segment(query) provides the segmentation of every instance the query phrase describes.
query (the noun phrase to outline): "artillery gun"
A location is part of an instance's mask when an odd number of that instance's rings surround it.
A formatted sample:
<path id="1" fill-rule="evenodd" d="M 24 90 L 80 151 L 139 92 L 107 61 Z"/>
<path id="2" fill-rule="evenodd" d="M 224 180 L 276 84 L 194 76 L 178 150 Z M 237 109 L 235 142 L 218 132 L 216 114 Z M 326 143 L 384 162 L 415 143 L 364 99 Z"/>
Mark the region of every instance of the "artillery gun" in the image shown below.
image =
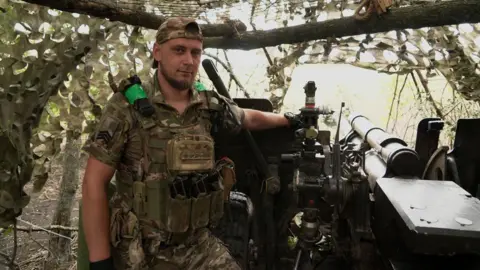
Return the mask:
<path id="1" fill-rule="evenodd" d="M 242 133 L 236 136 L 217 134 L 216 156 L 227 156 L 235 162 L 237 182 L 226 205 L 226 213 L 220 224 L 213 232 L 223 240 L 244 269 L 258 270 L 283 269 L 305 270 L 309 269 L 402 270 L 437 269 L 480 269 L 480 203 L 477 192 L 478 186 L 477 166 L 480 161 L 480 119 L 458 119 L 455 141 L 452 149 L 438 144 L 443 122 L 436 118 L 427 118 L 419 122 L 415 147 L 411 148 L 402 140 L 373 125 L 366 117 L 356 114 L 348 117 L 350 130 L 340 139 L 340 117 L 333 144 L 329 130 L 320 130 L 318 123 L 319 117 L 333 113 L 329 108 L 316 107 L 315 100 L 316 87 L 313 81 L 305 85 L 305 106 L 299 110 L 303 125 L 299 130 L 284 128 Z M 267 99 L 233 98 L 240 107 L 273 112 L 273 106 Z M 228 98 L 228 92 L 210 60 L 204 60 L 203 65 L 218 92 Z M 80 226 L 79 247 L 79 269 L 86 269 L 87 251 Z M 265 191 L 265 180 L 276 176 L 281 182 L 279 193 L 271 194 Z M 339 112 L 342 117 L 343 103 Z"/>
<path id="2" fill-rule="evenodd" d="M 273 205 L 265 204 L 257 190 L 263 178 L 258 174 L 248 151 L 238 152 L 235 147 L 244 147 L 245 141 L 241 139 L 228 141 L 228 149 L 220 153 L 230 155 L 236 162 L 239 182 L 235 193 L 242 194 L 247 208 L 243 224 L 234 219 L 235 227 L 244 227 L 243 239 L 247 239 L 256 246 L 255 253 L 240 251 L 239 245 L 232 244 L 233 252 L 251 269 L 334 269 L 379 270 L 454 269 L 480 269 L 480 201 L 477 197 L 478 181 L 476 168 L 480 161 L 478 152 L 480 129 L 480 119 L 458 119 L 455 140 L 452 150 L 445 146 L 438 147 L 440 134 L 444 123 L 438 118 L 423 119 L 418 126 L 416 144 L 412 149 L 403 140 L 386 132 L 373 124 L 363 115 L 351 114 L 347 120 L 351 130 L 340 139 L 340 118 L 333 144 L 328 130 L 320 130 L 317 123 L 320 116 L 333 113 L 328 109 L 315 107 L 315 82 L 305 84 L 306 104 L 299 112 L 305 126 L 294 132 L 282 128 L 251 133 L 258 147 L 269 162 L 269 167 L 281 178 L 282 190 L 274 196 Z M 233 99 L 242 107 L 270 110 L 264 100 L 262 104 L 257 100 L 244 99 Z M 235 238 L 234 234 L 222 235 L 227 244 Z M 327 266 L 326 258 L 334 258 L 335 266 Z M 293 247 L 286 244 L 292 236 L 297 240 Z M 266 231 L 275 232 L 274 237 L 266 237 Z M 270 211 L 273 207 L 274 216 L 264 214 Z M 300 222 L 291 221 L 301 214 Z"/>
<path id="3" fill-rule="evenodd" d="M 426 118 L 419 122 L 415 149 L 410 148 L 402 139 L 387 133 L 371 123 L 365 116 L 354 114 L 348 118 L 352 129 L 341 142 L 343 159 L 341 164 L 342 172 L 342 213 L 350 228 L 352 258 L 361 263 L 355 265 L 360 269 L 480 269 L 480 202 L 477 191 L 479 183 L 476 168 L 479 164 L 477 144 L 474 139 L 480 135 L 480 119 L 458 119 L 454 146 L 450 152 L 447 146 L 438 147 L 440 133 L 444 123 L 438 118 Z M 379 265 L 365 264 L 362 242 L 370 242 L 370 246 L 378 253 Z"/>

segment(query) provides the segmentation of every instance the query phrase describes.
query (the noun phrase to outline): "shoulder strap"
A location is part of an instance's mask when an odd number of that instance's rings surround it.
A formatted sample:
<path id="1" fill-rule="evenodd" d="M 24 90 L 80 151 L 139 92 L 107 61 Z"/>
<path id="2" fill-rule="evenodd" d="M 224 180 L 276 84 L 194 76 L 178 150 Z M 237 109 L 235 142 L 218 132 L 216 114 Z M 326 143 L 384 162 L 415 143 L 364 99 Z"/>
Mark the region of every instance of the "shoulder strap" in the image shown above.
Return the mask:
<path id="1" fill-rule="evenodd" d="M 199 93 L 202 98 L 205 102 L 206 105 L 208 109 L 215 111 L 219 111 L 218 112 L 222 110 L 222 104 L 221 104 L 219 95 L 214 91 L 210 90 L 202 90 L 204 91 L 199 91 Z"/>
<path id="2" fill-rule="evenodd" d="M 201 110 L 202 117 L 210 122 L 210 133 L 214 138 L 220 129 L 222 120 L 221 119 L 221 106 L 218 99 L 215 95 L 214 91 L 203 90 L 198 92 L 200 96 L 203 104 L 202 106 L 203 110 Z"/>
<path id="3" fill-rule="evenodd" d="M 206 92 L 208 91 L 199 91 L 199 95 L 202 101 L 203 108 L 210 109 L 209 98 Z"/>

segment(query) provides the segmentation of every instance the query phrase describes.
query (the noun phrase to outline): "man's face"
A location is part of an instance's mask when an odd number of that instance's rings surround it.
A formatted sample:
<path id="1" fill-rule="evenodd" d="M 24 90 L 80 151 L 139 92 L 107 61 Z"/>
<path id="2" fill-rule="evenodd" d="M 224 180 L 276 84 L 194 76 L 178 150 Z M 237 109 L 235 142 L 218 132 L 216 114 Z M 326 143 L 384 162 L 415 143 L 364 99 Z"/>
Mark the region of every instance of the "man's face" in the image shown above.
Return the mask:
<path id="1" fill-rule="evenodd" d="M 198 40 L 182 38 L 175 38 L 177 39 L 172 39 L 160 45 L 156 43 L 154 44 L 153 53 L 155 60 L 157 60 L 159 64 L 159 73 L 170 83 L 172 87 L 178 90 L 188 90 L 193 85 L 200 63 L 202 51 L 202 42 Z"/>

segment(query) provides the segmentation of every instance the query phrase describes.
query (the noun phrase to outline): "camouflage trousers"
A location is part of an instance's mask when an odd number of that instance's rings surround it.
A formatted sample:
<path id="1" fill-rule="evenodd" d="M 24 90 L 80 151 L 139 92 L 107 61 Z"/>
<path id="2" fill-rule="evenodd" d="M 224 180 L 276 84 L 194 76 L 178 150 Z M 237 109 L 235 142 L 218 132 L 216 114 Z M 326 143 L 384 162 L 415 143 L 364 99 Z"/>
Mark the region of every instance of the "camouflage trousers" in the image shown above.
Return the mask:
<path id="1" fill-rule="evenodd" d="M 207 228 L 198 231 L 187 239 L 183 244 L 168 246 L 161 246 L 158 241 L 154 240 L 126 239 L 117 243 L 116 247 L 112 247 L 112 255 L 114 259 L 115 270 L 213 270 L 241 270 L 241 268 L 221 240 L 214 236 Z"/>

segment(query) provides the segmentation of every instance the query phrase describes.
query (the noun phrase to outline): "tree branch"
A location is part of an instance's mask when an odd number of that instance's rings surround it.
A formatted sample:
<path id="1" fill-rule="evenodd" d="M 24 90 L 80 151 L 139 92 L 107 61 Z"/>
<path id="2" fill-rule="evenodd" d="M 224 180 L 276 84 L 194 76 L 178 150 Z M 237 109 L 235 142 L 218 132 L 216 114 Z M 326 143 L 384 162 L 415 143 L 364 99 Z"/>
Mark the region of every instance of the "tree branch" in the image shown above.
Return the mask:
<path id="1" fill-rule="evenodd" d="M 334 37 L 352 36 L 361 34 L 378 33 L 411 28 L 416 29 L 424 27 L 434 27 L 438 26 L 480 22 L 480 0 L 457 0 L 423 5 L 418 5 L 399 8 L 392 8 L 390 12 L 381 17 L 373 16 L 367 21 L 359 21 L 353 16 L 319 22 L 310 23 L 294 26 L 262 31 L 246 31 L 246 26 L 238 21 L 229 22 L 224 24 L 201 24 L 202 29 L 206 38 L 204 44 L 205 48 L 234 49 L 240 49 L 247 50 L 280 45 L 281 44 L 292 44 Z M 146 12 L 115 7 L 114 5 L 106 1 L 68 0 L 24 0 L 30 3 L 46 6 L 63 11 L 81 13 L 101 18 L 107 18 L 113 21 L 120 21 L 132 25 L 142 26 L 151 29 L 156 29 L 165 18 Z"/>
<path id="2" fill-rule="evenodd" d="M 67 12 L 78 13 L 89 15 L 100 18 L 106 18 L 112 21 L 119 21 L 128 24 L 156 30 L 166 18 L 165 17 L 138 10 L 122 8 L 116 6 L 110 1 L 67 0 L 25 0 L 25 2 L 40 5 Z M 238 20 L 233 20 L 228 23 L 222 24 L 201 24 L 200 26 L 205 37 L 216 36 L 229 36 L 246 31 L 246 25 L 242 22 Z"/>
<path id="3" fill-rule="evenodd" d="M 32 227 L 28 228 L 30 227 L 20 227 L 23 231 L 27 232 L 38 231 L 43 231 L 48 233 L 54 235 L 71 240 L 73 239 L 71 238 L 52 231 L 51 229 L 59 229 L 67 231 L 71 231 L 74 229 L 70 227 L 66 227 L 59 225 L 52 225 L 46 228 L 39 226 L 27 221 L 17 218 L 16 220 L 24 223 Z M 18 228 L 20 226 L 16 226 L 18 230 Z"/>
<path id="4" fill-rule="evenodd" d="M 448 120 L 446 119 L 444 114 L 440 108 L 438 106 L 434 100 L 427 82 L 427 79 L 423 76 L 419 70 L 415 70 L 416 73 L 419 78 L 420 82 L 422 85 L 426 94 L 426 98 L 427 98 L 438 117 L 445 121 L 445 123 L 451 126 L 453 124 Z M 414 76 L 412 72 L 412 76 L 414 79 Z"/>
<path id="5" fill-rule="evenodd" d="M 212 58 L 222 65 L 223 68 L 229 73 L 230 77 L 234 80 L 237 85 L 248 99 L 250 96 L 243 85 L 230 67 L 225 63 L 218 57 L 209 53 L 204 52 L 206 53 L 203 54 Z"/>
<path id="6" fill-rule="evenodd" d="M 416 29 L 424 27 L 431 27 L 447 25 L 452 25 L 464 23 L 475 23 L 480 22 L 480 1 L 476 0 L 458 0 L 424 5 L 418 5 L 393 9 L 381 18 L 373 15 L 368 21 L 357 21 L 353 16 L 320 22 L 308 23 L 300 25 L 264 31 L 258 30 L 254 32 L 250 31 L 243 33 L 233 37 L 213 37 L 205 39 L 204 47 L 227 49 L 240 49 L 247 50 L 284 44 L 291 44 L 314 40 L 323 39 L 330 37 L 336 37 L 351 36 L 361 34 L 378 33 L 411 28 Z"/>

